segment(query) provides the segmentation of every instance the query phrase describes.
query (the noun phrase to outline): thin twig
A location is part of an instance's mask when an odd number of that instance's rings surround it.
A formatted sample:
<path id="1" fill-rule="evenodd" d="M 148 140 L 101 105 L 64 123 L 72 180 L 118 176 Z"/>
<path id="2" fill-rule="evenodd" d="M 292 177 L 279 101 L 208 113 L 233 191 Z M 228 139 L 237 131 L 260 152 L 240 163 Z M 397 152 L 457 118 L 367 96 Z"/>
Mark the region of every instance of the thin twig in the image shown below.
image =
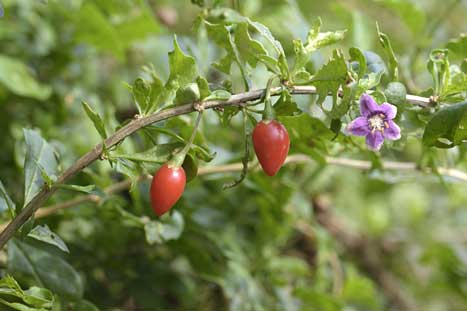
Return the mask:
<path id="1" fill-rule="evenodd" d="M 90 151 L 75 162 L 74 164 L 61 174 L 57 180 L 57 184 L 62 184 L 98 159 L 102 155 L 104 143 L 107 149 L 113 147 L 138 130 L 151 124 L 173 117 L 190 113 L 196 110 L 196 105 L 192 103 L 181 106 L 163 110 L 141 118 L 136 118 L 107 138 L 104 142 L 97 145 Z M 14 234 L 58 188 L 54 185 L 50 187 L 43 187 L 6 227 L 0 234 L 0 250 Z M 207 101 L 202 103 L 204 109 L 209 109 L 227 106 L 232 106 L 239 105 L 262 98 L 265 90 L 261 89 L 232 95 L 229 100 L 223 101 Z M 317 90 L 312 86 L 294 86 L 289 88 L 291 94 L 316 94 Z M 407 100 L 409 102 L 424 107 L 429 106 L 430 102 L 429 98 L 408 95 Z M 271 89 L 271 95 L 275 96 L 279 95 L 282 89 L 281 87 L 276 87 Z"/>

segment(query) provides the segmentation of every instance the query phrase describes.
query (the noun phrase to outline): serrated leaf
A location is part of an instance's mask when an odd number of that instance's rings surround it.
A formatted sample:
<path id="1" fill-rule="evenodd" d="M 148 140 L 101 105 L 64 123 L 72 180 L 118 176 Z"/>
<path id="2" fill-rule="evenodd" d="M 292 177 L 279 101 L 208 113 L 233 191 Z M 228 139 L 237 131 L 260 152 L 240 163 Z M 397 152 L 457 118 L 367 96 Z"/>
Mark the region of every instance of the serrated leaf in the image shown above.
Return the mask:
<path id="1" fill-rule="evenodd" d="M 67 253 L 69 253 L 69 250 L 65 243 L 58 235 L 51 231 L 47 225 L 38 225 L 28 233 L 28 237 L 35 239 L 54 246 Z"/>
<path id="2" fill-rule="evenodd" d="M 453 97 L 463 92 L 467 92 L 467 74 L 463 72 L 459 66 L 455 65 L 451 65 L 449 68 L 449 77 L 448 82 L 444 89 L 443 88 L 443 93 L 440 100 L 446 100 L 450 97 Z"/>
<path id="3" fill-rule="evenodd" d="M 341 52 L 335 49 L 332 56 L 328 62 L 320 68 L 316 74 L 312 77 L 311 84 L 317 87 L 318 93 L 318 97 L 317 104 L 321 106 L 328 95 L 331 95 L 333 100 L 333 106 L 337 105 L 337 94 L 340 86 L 346 83 L 347 76 L 347 66 L 344 58 Z M 328 112 L 328 111 L 323 108 L 323 111 Z"/>
<path id="4" fill-rule="evenodd" d="M 65 260 L 58 256 L 52 254 L 15 238 L 8 242 L 7 254 L 8 253 L 7 269 L 10 273 L 27 275 L 35 279 L 38 284 L 51 290 L 57 294 L 72 299 L 80 299 L 83 295 L 83 283 L 79 275 Z"/>
<path id="5" fill-rule="evenodd" d="M 174 37 L 173 43 L 174 47 L 173 51 L 169 52 L 169 62 L 170 74 L 166 86 L 169 86 L 173 84 L 177 84 L 179 88 L 185 86 L 190 83 L 194 81 L 198 75 L 198 71 L 197 66 L 193 57 L 188 55 L 184 54 L 179 45 L 176 37 Z"/>
<path id="6" fill-rule="evenodd" d="M 384 33 L 380 32 L 378 24 L 377 25 L 376 23 L 379 40 L 387 55 L 389 60 L 389 70 L 390 78 L 393 82 L 398 80 L 398 63 L 397 59 L 393 50 L 388 36 Z"/>
<path id="7" fill-rule="evenodd" d="M 0 214 L 1 214 L 8 210 L 10 214 L 11 217 L 14 217 L 16 213 L 16 206 L 14 202 L 12 201 L 5 188 L 3 184 L 0 180 Z"/>
<path id="8" fill-rule="evenodd" d="M 50 97 L 52 91 L 49 86 L 41 84 L 31 75 L 30 70 L 24 63 L 17 59 L 4 55 L 0 55 L 0 83 L 10 91 L 17 95 L 34 98 L 40 100 L 45 100 Z"/>
<path id="9" fill-rule="evenodd" d="M 94 111 L 85 101 L 82 101 L 82 106 L 87 115 L 100 135 L 102 139 L 105 139 L 107 136 L 104 123 L 102 119 L 99 115 L 99 114 Z"/>
<path id="10" fill-rule="evenodd" d="M 176 37 L 174 37 L 173 43 L 174 47 L 173 51 L 169 52 L 169 63 L 170 75 L 157 101 L 166 105 L 171 105 L 175 99 L 177 90 L 185 87 L 196 79 L 198 75 L 198 71 L 197 66 L 193 57 L 188 55 L 184 54 L 179 45 Z"/>
<path id="11" fill-rule="evenodd" d="M 299 40 L 294 40 L 294 48 L 296 57 L 293 72 L 295 73 L 301 70 L 309 60 L 311 53 L 321 48 L 338 42 L 344 39 L 345 34 L 346 30 L 342 30 L 331 32 L 320 32 L 321 24 L 321 20 L 319 17 L 314 23 L 307 36 L 306 42 L 304 43 Z"/>
<path id="12" fill-rule="evenodd" d="M 467 102 L 462 102 L 442 109 L 435 113 L 426 126 L 423 136 L 423 144 L 427 146 L 435 146 L 441 148 L 451 148 L 462 143 L 463 141 L 467 140 Z"/>
<path id="13" fill-rule="evenodd" d="M 44 185 L 45 181 L 41 173 L 42 169 L 48 176 L 57 176 L 57 161 L 55 156 L 53 147 L 44 140 L 37 131 L 28 129 L 23 129 L 26 143 L 26 152 L 24 168 L 25 172 L 25 183 L 24 206 L 28 204 L 31 200 L 40 190 Z"/>

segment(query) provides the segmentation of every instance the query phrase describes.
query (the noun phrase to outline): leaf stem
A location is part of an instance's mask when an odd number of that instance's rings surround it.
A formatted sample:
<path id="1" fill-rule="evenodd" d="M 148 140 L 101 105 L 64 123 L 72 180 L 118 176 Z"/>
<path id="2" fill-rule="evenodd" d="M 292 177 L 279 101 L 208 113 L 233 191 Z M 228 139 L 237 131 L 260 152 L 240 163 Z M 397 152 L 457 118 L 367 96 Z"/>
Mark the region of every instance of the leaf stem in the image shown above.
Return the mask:
<path id="1" fill-rule="evenodd" d="M 169 167 L 177 167 L 175 168 L 181 167 L 185 159 L 186 155 L 189 151 L 191 148 L 195 138 L 202 116 L 202 114 L 203 110 L 199 110 L 198 113 L 191 135 L 188 142 L 187 143 L 181 151 L 174 155 L 170 161 L 168 163 Z"/>

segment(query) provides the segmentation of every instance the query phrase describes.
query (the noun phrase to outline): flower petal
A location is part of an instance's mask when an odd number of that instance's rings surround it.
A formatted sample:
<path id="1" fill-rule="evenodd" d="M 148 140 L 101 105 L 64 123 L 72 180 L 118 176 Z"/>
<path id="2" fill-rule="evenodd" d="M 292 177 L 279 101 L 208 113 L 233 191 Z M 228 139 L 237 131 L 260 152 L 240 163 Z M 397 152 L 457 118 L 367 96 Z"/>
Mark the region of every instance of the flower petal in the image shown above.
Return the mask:
<path id="1" fill-rule="evenodd" d="M 397 114 L 397 107 L 391 104 L 387 103 L 383 103 L 377 108 L 386 115 L 387 119 L 391 120 L 394 119 Z"/>
<path id="2" fill-rule="evenodd" d="M 381 147 L 384 141 L 384 137 L 382 133 L 380 131 L 376 131 L 372 133 L 369 133 L 366 137 L 366 143 L 370 149 L 375 150 L 373 151 L 378 151 Z"/>
<path id="3" fill-rule="evenodd" d="M 398 125 L 391 120 L 389 120 L 387 121 L 389 126 L 384 132 L 384 137 L 390 140 L 397 140 L 401 138 L 401 131 Z"/>
<path id="4" fill-rule="evenodd" d="M 365 117 L 359 117 L 354 120 L 347 126 L 347 130 L 353 135 L 360 136 L 365 136 L 370 133 L 370 129 L 368 125 L 368 119 Z"/>
<path id="5" fill-rule="evenodd" d="M 378 111 L 378 105 L 375 101 L 370 95 L 366 94 L 362 94 L 360 98 L 360 109 L 361 115 L 367 117 L 374 113 L 376 111 Z"/>

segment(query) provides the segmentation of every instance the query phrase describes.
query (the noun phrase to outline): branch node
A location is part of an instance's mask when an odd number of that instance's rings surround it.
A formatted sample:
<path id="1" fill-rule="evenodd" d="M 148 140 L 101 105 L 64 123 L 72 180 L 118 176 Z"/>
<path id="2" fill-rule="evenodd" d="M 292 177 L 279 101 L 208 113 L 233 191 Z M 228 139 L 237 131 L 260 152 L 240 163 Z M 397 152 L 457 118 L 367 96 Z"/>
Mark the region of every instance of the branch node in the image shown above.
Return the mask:
<path id="1" fill-rule="evenodd" d="M 193 105 L 193 109 L 199 112 L 203 112 L 205 110 L 204 103 L 202 102 L 194 102 Z"/>

